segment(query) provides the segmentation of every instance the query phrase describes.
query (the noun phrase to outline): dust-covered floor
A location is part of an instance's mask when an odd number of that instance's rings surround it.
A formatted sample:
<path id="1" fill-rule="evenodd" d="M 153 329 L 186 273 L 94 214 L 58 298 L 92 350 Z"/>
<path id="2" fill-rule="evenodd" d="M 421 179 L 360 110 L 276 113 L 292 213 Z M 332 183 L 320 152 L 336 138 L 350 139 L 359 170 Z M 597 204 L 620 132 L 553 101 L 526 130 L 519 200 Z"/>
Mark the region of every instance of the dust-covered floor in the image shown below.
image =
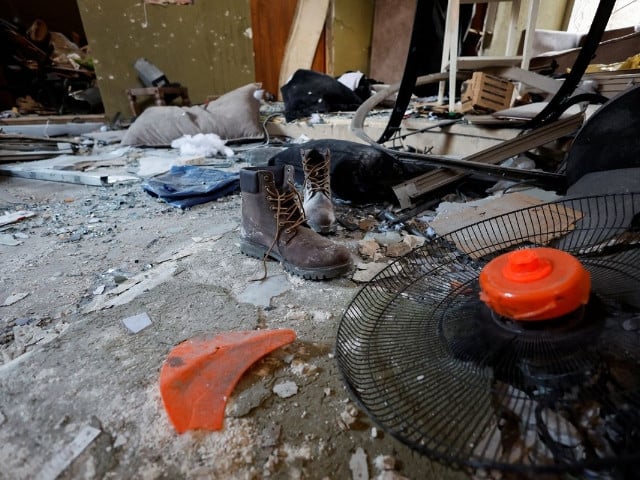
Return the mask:
<path id="1" fill-rule="evenodd" d="M 105 188 L 0 177 L 0 211 L 28 210 L 36 215 L 1 228 L 0 258 L 0 479 L 56 478 L 100 478 L 173 479 L 184 478 L 304 478 L 308 479 L 383 478 L 435 479 L 467 477 L 415 453 L 384 432 L 359 411 L 345 389 L 332 351 L 341 314 L 360 287 L 349 277 L 319 282 L 287 275 L 275 261 L 267 264 L 274 295 L 265 305 L 245 302 L 245 291 L 262 272 L 262 262 L 242 255 L 239 250 L 240 196 L 236 194 L 183 211 L 151 198 L 137 184 Z M 293 328 L 298 340 L 258 361 L 243 377 L 229 401 L 222 431 L 177 434 L 168 420 L 160 399 L 158 378 L 162 363 L 175 344 L 198 335 L 230 331 Z M 136 334 L 128 330 L 121 320 L 146 312 L 153 324 Z M 348 247 L 358 262 L 358 233 L 342 229 L 332 238 Z M 274 393 L 274 386 L 285 383 L 291 396 Z"/>

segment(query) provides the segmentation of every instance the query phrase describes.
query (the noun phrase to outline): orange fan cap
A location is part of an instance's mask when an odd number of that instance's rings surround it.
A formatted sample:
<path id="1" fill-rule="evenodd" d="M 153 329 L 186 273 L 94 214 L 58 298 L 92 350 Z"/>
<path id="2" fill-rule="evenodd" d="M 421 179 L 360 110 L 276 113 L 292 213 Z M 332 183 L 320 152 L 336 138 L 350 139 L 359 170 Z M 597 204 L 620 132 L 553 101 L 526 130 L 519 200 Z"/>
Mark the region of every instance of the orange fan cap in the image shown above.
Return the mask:
<path id="1" fill-rule="evenodd" d="M 548 320 L 560 317 L 574 311 L 588 302 L 591 284 L 590 275 L 578 260 L 570 254 L 561 250 L 544 247 L 516 250 L 493 259 L 484 267 L 479 276 L 480 290 L 480 299 L 488 305 L 490 309 L 500 315 L 519 321 Z"/>

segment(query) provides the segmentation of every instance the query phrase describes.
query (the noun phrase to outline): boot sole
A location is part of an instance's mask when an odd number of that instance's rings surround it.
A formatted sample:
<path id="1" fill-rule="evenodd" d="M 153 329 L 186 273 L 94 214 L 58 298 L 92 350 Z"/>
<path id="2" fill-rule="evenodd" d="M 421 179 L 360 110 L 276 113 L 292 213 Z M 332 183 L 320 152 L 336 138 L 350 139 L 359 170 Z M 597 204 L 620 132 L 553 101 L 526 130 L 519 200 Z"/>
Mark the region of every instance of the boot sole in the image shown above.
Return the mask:
<path id="1" fill-rule="evenodd" d="M 318 233 L 323 234 L 332 234 L 336 232 L 337 228 L 337 224 L 335 223 L 329 226 L 321 226 L 313 224 L 312 224 L 307 221 L 308 224 L 311 229 Z"/>
<path id="2" fill-rule="evenodd" d="M 334 278 L 350 272 L 353 267 L 351 262 L 341 265 L 330 267 L 320 267 L 310 268 L 298 267 L 285 260 L 276 252 L 271 251 L 268 257 L 280 262 L 286 271 L 306 279 L 313 280 L 321 280 Z M 241 239 L 240 244 L 240 248 L 241 252 L 249 256 L 260 259 L 263 259 L 268 249 L 264 246 Z"/>

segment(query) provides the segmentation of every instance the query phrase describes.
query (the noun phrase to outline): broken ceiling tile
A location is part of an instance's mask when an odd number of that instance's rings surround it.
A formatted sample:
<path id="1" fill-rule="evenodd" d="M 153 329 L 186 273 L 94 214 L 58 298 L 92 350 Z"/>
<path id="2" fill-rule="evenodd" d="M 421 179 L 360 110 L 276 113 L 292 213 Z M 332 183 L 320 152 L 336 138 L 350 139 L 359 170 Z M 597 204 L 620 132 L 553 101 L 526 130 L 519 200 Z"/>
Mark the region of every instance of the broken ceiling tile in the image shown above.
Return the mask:
<path id="1" fill-rule="evenodd" d="M 240 392 L 237 396 L 233 397 L 232 402 L 227 404 L 226 413 L 229 416 L 239 418 L 249 414 L 254 409 L 260 406 L 270 394 L 269 390 L 265 386 L 262 382 L 258 382 L 247 389 Z"/>
<path id="2" fill-rule="evenodd" d="M 123 319 L 122 318 L 122 323 L 133 333 L 137 333 L 144 329 L 152 324 L 151 320 L 147 313 L 145 312 Z"/>
<path id="3" fill-rule="evenodd" d="M 395 258 L 401 257 L 409 253 L 412 249 L 408 244 L 403 242 L 392 244 L 386 247 L 386 252 L 387 256 Z"/>
<path id="4" fill-rule="evenodd" d="M 412 250 L 416 248 L 416 247 L 423 246 L 426 240 L 426 238 L 421 236 L 414 235 L 408 234 L 410 235 L 405 235 L 403 238 L 403 243 L 407 244 Z"/>
<path id="5" fill-rule="evenodd" d="M 358 223 L 358 228 L 363 231 L 370 231 L 375 228 L 378 224 L 379 222 L 372 217 L 368 217 L 363 219 Z"/>
<path id="6" fill-rule="evenodd" d="M 373 239 L 378 243 L 383 246 L 389 246 L 389 245 L 402 242 L 402 236 L 399 232 L 395 231 L 389 231 L 380 233 L 374 232 L 368 232 L 363 239 L 368 240 Z"/>
<path id="7" fill-rule="evenodd" d="M 67 444 L 54 455 L 42 468 L 38 476 L 39 480 L 55 480 L 97 437 L 101 432 L 100 430 L 87 425 L 83 427 L 81 431 L 76 436 L 71 443 Z"/>
<path id="8" fill-rule="evenodd" d="M 371 263 L 358 263 L 356 266 L 356 270 L 352 278 L 355 282 L 364 283 L 371 281 L 375 276 L 388 266 L 388 263 L 369 262 Z"/>
<path id="9" fill-rule="evenodd" d="M 352 456 L 349 462 L 349 467 L 352 473 L 352 480 L 369 480 L 369 474 L 367 462 L 367 456 L 364 450 L 360 447 L 358 447 L 355 452 Z"/>
<path id="10" fill-rule="evenodd" d="M 375 480 L 409 480 L 408 478 L 393 470 L 385 470 L 375 477 Z"/>
<path id="11" fill-rule="evenodd" d="M 361 256 L 365 258 L 373 258 L 376 252 L 379 250 L 380 246 L 374 239 L 368 239 L 366 240 L 362 240 L 358 242 L 358 251 Z"/>
<path id="12" fill-rule="evenodd" d="M 359 413 L 358 409 L 354 406 L 350 404 L 346 407 L 344 411 L 340 413 L 339 421 L 338 422 L 343 430 L 348 430 L 354 425 L 357 420 Z"/>
<path id="13" fill-rule="evenodd" d="M 0 244 L 7 246 L 17 246 L 21 244 L 22 244 L 22 242 L 14 238 L 15 237 L 11 234 L 4 234 L 0 235 Z"/>
<path id="14" fill-rule="evenodd" d="M 265 427 L 260 434 L 258 438 L 258 444 L 262 447 L 275 447 L 278 443 L 281 433 L 281 426 L 277 424 L 272 424 Z"/>
<path id="15" fill-rule="evenodd" d="M 93 290 L 92 294 L 95 295 L 102 295 L 104 292 L 106 288 L 106 286 L 105 285 L 101 285 L 97 287 Z"/>
<path id="16" fill-rule="evenodd" d="M 30 294 L 27 292 L 22 292 L 20 293 L 14 293 L 5 299 L 2 305 L 3 306 L 10 306 L 27 297 Z"/>
<path id="17" fill-rule="evenodd" d="M 237 296 L 237 300 L 242 303 L 248 303 L 265 308 L 270 306 L 271 298 L 279 295 L 291 289 L 291 285 L 286 275 L 271 276 L 261 281 L 250 282 L 242 293 Z"/>
<path id="18" fill-rule="evenodd" d="M 287 381 L 274 385 L 273 392 L 277 395 L 282 398 L 288 398 L 293 396 L 298 393 L 298 387 L 296 383 L 292 381 Z"/>
<path id="19" fill-rule="evenodd" d="M 299 376 L 309 376 L 314 375 L 318 373 L 318 368 L 316 365 L 310 364 L 301 360 L 294 360 L 291 365 L 291 369 L 293 373 Z"/>
<path id="20" fill-rule="evenodd" d="M 2 226 L 21 221 L 25 219 L 30 218 L 36 215 L 34 212 L 28 211 L 15 211 L 17 212 L 6 213 L 0 216 L 0 226 Z"/>
<path id="21" fill-rule="evenodd" d="M 387 455 L 378 455 L 374 460 L 374 464 L 379 471 L 383 471 L 394 470 L 396 467 L 396 460 L 394 457 Z"/>

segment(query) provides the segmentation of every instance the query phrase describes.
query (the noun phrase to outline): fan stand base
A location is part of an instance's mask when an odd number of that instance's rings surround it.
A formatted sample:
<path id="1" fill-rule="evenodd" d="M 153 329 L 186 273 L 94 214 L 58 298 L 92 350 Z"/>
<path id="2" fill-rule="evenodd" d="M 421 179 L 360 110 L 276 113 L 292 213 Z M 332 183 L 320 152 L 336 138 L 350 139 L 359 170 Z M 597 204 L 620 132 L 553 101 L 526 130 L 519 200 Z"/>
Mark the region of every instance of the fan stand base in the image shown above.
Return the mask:
<path id="1" fill-rule="evenodd" d="M 505 316 L 500 315 L 489 309 L 489 314 L 492 320 L 501 328 L 505 329 L 511 333 L 524 334 L 543 331 L 552 332 L 563 332 L 570 331 L 574 329 L 583 322 L 585 315 L 585 306 L 582 306 L 577 309 L 567 314 L 557 318 L 548 320 L 538 320 L 518 321 Z"/>

